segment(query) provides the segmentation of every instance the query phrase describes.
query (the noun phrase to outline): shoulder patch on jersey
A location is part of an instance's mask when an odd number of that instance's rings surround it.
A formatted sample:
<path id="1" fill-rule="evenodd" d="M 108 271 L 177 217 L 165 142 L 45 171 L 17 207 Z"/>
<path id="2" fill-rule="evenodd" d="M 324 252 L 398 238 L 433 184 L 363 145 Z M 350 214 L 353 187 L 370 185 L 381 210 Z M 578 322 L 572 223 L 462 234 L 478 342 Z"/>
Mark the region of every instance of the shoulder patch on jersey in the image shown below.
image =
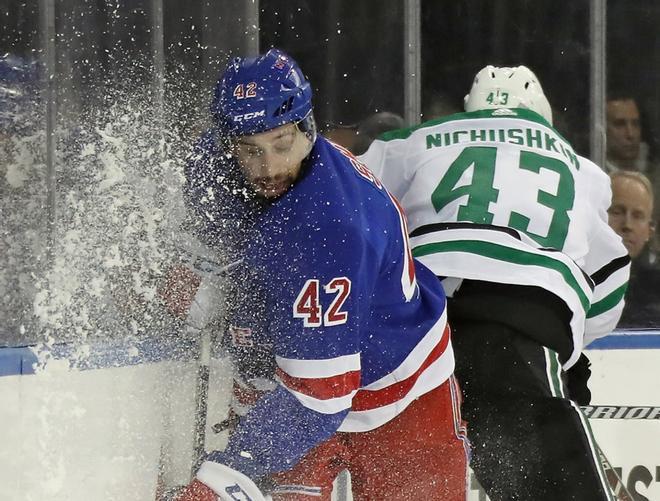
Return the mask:
<path id="1" fill-rule="evenodd" d="M 252 329 L 248 328 L 237 327 L 232 325 L 230 325 L 228 330 L 230 334 L 231 338 L 232 345 L 238 347 L 250 347 L 254 346 L 252 335 Z"/>

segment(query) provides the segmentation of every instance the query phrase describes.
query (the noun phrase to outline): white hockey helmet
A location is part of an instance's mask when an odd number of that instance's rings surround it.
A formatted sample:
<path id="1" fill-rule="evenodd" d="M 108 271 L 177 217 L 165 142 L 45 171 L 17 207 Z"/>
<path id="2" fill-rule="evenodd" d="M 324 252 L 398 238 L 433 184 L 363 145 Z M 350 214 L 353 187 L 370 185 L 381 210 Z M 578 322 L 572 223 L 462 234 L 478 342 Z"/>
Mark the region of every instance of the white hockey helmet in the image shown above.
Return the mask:
<path id="1" fill-rule="evenodd" d="M 467 112 L 485 109 L 510 108 L 524 108 L 529 109 L 539 114 L 552 124 L 552 111 L 550 105 L 536 76 L 530 69 L 524 66 L 512 67 L 497 67 L 488 65 L 476 74 L 470 92 L 464 97 L 464 107 Z"/>

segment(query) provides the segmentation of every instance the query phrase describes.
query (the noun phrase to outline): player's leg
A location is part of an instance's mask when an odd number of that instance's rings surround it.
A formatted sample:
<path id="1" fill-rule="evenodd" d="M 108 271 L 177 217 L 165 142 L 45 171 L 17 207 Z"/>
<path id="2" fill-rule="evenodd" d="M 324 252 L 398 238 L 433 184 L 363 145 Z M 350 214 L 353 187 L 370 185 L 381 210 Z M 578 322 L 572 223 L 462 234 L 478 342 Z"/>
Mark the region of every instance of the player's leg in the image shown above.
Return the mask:
<path id="1" fill-rule="evenodd" d="M 347 467 L 347 449 L 342 434 L 338 434 L 308 452 L 298 464 L 291 470 L 276 474 L 271 476 L 272 488 L 271 494 L 273 501 L 330 501 L 334 481 L 338 474 Z"/>
<path id="2" fill-rule="evenodd" d="M 452 379 L 416 400 L 395 419 L 370 432 L 347 434 L 351 451 L 350 468 L 354 500 L 402 500 L 415 499 L 451 501 L 464 501 L 466 494 L 467 472 L 467 442 L 459 411 L 459 397 L 456 383 Z"/>
<path id="3" fill-rule="evenodd" d="M 474 322 L 454 319 L 454 344 L 457 360 L 456 374 L 464 389 L 465 400 L 463 410 L 474 448 L 471 465 L 492 501 L 507 500 L 591 500 L 598 501 L 611 499 L 586 421 L 576 405 L 564 396 L 560 374 L 560 367 L 555 353 L 529 338 L 502 324 Z"/>

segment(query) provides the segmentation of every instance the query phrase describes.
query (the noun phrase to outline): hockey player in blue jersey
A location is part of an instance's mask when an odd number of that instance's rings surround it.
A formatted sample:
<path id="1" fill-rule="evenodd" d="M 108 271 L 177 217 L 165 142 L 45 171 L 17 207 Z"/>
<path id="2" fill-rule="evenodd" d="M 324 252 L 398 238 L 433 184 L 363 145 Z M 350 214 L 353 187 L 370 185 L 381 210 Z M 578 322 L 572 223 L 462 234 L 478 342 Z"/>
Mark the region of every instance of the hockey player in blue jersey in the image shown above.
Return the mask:
<path id="1" fill-rule="evenodd" d="M 345 468 L 351 472 L 354 499 L 410 499 L 465 500 L 466 470 L 466 440 L 460 418 L 458 394 L 452 374 L 454 363 L 443 291 L 434 274 L 412 258 L 407 238 L 406 219 L 397 202 L 368 170 L 349 153 L 316 133 L 311 101 L 311 87 L 294 60 L 274 48 L 260 57 L 232 61 L 219 80 L 212 108 L 215 127 L 200 140 L 187 167 L 188 198 L 206 242 L 242 264 L 235 269 L 225 339 L 244 383 L 270 379 L 272 386 L 239 421 L 224 451 L 211 452 L 179 500 L 252 499 L 330 499 L 333 479 Z"/>

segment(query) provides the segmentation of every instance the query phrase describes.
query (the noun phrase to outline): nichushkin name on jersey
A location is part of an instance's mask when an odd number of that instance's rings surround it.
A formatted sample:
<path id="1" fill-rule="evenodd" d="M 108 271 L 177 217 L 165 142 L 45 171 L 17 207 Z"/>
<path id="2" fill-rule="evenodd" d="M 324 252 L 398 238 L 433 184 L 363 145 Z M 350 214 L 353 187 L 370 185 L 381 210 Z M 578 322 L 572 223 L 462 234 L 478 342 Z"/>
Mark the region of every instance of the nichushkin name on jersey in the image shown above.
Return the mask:
<path id="1" fill-rule="evenodd" d="M 450 146 L 463 143 L 487 142 L 494 143 L 508 143 L 531 148 L 538 148 L 561 154 L 574 166 L 579 170 L 579 162 L 572 148 L 558 138 L 544 131 L 533 128 L 502 128 L 500 129 L 461 129 L 449 132 L 445 132 L 426 135 L 426 149 Z"/>
<path id="2" fill-rule="evenodd" d="M 586 417 L 592 419 L 633 419 L 660 420 L 660 407 L 654 406 L 583 406 L 581 408 Z"/>

